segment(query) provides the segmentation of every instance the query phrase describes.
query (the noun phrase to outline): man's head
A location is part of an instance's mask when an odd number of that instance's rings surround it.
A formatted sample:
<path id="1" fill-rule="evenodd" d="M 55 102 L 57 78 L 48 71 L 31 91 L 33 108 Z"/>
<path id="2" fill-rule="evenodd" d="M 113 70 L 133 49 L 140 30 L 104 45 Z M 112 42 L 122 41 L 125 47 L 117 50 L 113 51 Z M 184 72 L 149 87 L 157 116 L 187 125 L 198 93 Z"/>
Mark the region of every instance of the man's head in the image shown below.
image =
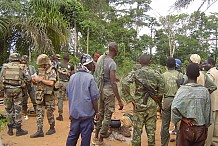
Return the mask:
<path id="1" fill-rule="evenodd" d="M 151 64 L 150 63 L 150 56 L 146 54 L 143 54 L 139 59 L 139 63 L 143 66 Z"/>
<path id="2" fill-rule="evenodd" d="M 118 52 L 118 46 L 116 42 L 110 42 L 109 45 L 109 53 L 113 55 L 113 56 L 117 56 Z"/>
<path id="3" fill-rule="evenodd" d="M 170 69 L 175 69 L 176 63 L 175 59 L 171 57 L 167 59 L 166 64 L 167 68 Z"/>
<path id="4" fill-rule="evenodd" d="M 190 63 L 195 63 L 200 64 L 201 62 L 201 57 L 197 54 L 194 54 L 190 55 L 190 56 L 189 60 L 190 58 Z"/>
<path id="5" fill-rule="evenodd" d="M 197 81 L 197 77 L 200 75 L 200 71 L 199 67 L 197 63 L 190 63 L 186 68 L 186 75 L 187 75 L 189 80 L 193 80 Z"/>
<path id="6" fill-rule="evenodd" d="M 40 68 L 45 68 L 49 65 L 51 64 L 50 58 L 45 54 L 42 54 L 38 56 L 37 59 L 36 64 L 39 65 Z"/>
<path id="7" fill-rule="evenodd" d="M 9 60 L 10 62 L 14 62 L 19 61 L 19 63 L 21 58 L 19 53 L 12 53 L 11 55 L 10 53 Z"/>
<path id="8" fill-rule="evenodd" d="M 92 71 L 94 69 L 94 65 L 92 57 L 88 54 L 84 54 L 81 56 L 80 63 L 84 66 L 90 71 Z"/>
<path id="9" fill-rule="evenodd" d="M 23 55 L 21 58 L 21 63 L 23 64 L 27 64 L 28 62 L 28 56 L 27 55 Z"/>
<path id="10" fill-rule="evenodd" d="M 64 60 L 68 62 L 69 62 L 70 58 L 68 54 L 64 54 L 63 57 Z"/>
<path id="11" fill-rule="evenodd" d="M 208 58 L 203 65 L 204 69 L 207 71 L 211 68 L 215 66 L 216 63 L 214 59 L 212 58 Z"/>

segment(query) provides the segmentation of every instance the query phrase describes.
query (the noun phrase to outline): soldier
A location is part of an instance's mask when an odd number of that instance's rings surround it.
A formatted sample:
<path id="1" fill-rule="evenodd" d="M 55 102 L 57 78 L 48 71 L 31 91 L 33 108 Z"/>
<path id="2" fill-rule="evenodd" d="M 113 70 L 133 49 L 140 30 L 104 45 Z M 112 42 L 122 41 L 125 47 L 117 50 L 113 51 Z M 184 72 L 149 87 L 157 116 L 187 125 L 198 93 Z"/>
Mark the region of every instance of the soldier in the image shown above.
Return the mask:
<path id="1" fill-rule="evenodd" d="M 149 67 L 150 61 L 150 59 L 148 55 L 145 54 L 141 56 L 139 61 L 142 66 L 141 68 L 135 71 L 132 71 L 132 73 L 123 79 L 121 85 L 122 83 L 122 88 L 123 98 L 124 96 L 127 103 L 128 103 L 132 102 L 134 107 L 133 112 L 133 128 L 134 128 L 132 140 L 132 146 L 141 146 L 141 139 L 142 129 L 144 125 L 147 133 L 148 141 L 148 145 L 150 146 L 154 146 L 155 144 L 155 134 L 156 126 L 157 114 L 157 110 L 158 108 L 157 103 L 160 104 L 164 91 L 164 82 L 159 72 L 156 71 Z M 135 91 L 135 96 L 131 96 L 130 89 L 131 83 L 135 83 L 136 88 Z M 150 94 L 153 93 L 154 95 Z M 156 95 L 157 97 L 153 96 Z"/>
<path id="2" fill-rule="evenodd" d="M 44 137 L 43 126 L 44 115 L 45 109 L 47 110 L 46 112 L 48 121 L 50 125 L 50 129 L 46 133 L 46 135 L 50 135 L 55 133 L 56 132 L 54 126 L 55 126 L 54 113 L 53 115 L 55 108 L 55 101 L 53 89 L 56 81 L 56 73 L 54 67 L 50 65 L 51 63 L 50 59 L 49 58 L 46 54 L 42 54 L 40 55 L 39 55 L 36 62 L 39 66 L 38 70 L 39 70 L 38 74 L 39 75 L 32 78 L 33 83 L 37 84 L 36 85 L 36 97 L 37 109 L 36 113 L 37 117 L 37 123 L 38 129 L 36 133 L 30 136 L 30 138 Z"/>
<path id="3" fill-rule="evenodd" d="M 124 106 L 119 94 L 116 82 L 116 64 L 113 57 L 117 56 L 118 52 L 118 47 L 117 43 L 113 42 L 109 42 L 109 53 L 107 54 L 102 55 L 99 59 L 96 66 L 95 75 L 97 77 L 97 81 L 100 94 L 99 107 L 99 121 L 97 122 L 95 138 L 93 139 L 93 143 L 97 143 L 102 144 L 103 142 L 103 138 L 107 137 L 108 135 L 108 131 L 111 120 L 112 115 L 115 110 L 115 98 L 116 96 L 119 106 L 119 110 L 122 110 Z M 100 137 L 98 136 L 99 134 L 100 132 Z"/>
<path id="4" fill-rule="evenodd" d="M 16 130 L 16 136 L 19 136 L 28 134 L 28 131 L 21 129 L 22 119 L 21 120 L 22 108 L 22 88 L 25 87 L 26 83 L 31 80 L 31 78 L 28 73 L 24 72 L 21 67 L 20 62 L 20 55 L 17 53 L 12 53 L 9 57 L 9 58 L 11 62 L 4 65 L 0 75 L 0 80 L 2 80 L 4 88 L 4 103 L 7 114 L 8 122 L 8 135 L 12 136 L 13 134 L 13 125 L 15 122 Z"/>
<path id="5" fill-rule="evenodd" d="M 165 85 L 163 105 L 162 112 L 162 117 L 161 134 L 161 146 L 168 146 L 168 145 L 170 138 L 169 129 L 171 118 L 171 105 L 176 93 L 178 89 L 178 87 L 176 81 L 178 78 L 182 78 L 183 76 L 184 75 L 176 70 L 175 71 L 176 64 L 176 60 L 173 58 L 168 58 L 167 62 L 166 60 L 166 65 L 168 69 L 167 71 L 162 74 L 162 76 L 164 80 Z"/>
<path id="6" fill-rule="evenodd" d="M 28 119 L 27 110 L 28 108 L 27 103 L 29 95 L 34 108 L 34 113 L 36 110 L 35 94 L 35 91 L 36 93 L 35 87 L 31 81 L 29 83 L 28 81 L 26 88 L 23 89 L 23 101 L 22 106 L 24 114 L 24 118 L 27 119 Z M 23 55 L 21 58 L 21 62 L 22 66 L 27 73 L 32 77 L 36 76 L 36 72 L 34 66 L 28 64 L 28 57 L 27 55 Z"/>
<path id="7" fill-rule="evenodd" d="M 55 120 L 63 121 L 63 115 L 62 117 L 63 111 L 63 100 L 66 99 L 67 99 L 66 94 L 66 87 L 67 87 L 70 76 L 71 70 L 71 65 L 69 63 L 69 56 L 68 54 L 64 54 L 63 57 L 63 62 L 60 62 L 57 67 L 58 78 L 58 82 L 59 86 L 58 93 L 58 110 L 59 116 L 55 118 L 57 119 Z"/>

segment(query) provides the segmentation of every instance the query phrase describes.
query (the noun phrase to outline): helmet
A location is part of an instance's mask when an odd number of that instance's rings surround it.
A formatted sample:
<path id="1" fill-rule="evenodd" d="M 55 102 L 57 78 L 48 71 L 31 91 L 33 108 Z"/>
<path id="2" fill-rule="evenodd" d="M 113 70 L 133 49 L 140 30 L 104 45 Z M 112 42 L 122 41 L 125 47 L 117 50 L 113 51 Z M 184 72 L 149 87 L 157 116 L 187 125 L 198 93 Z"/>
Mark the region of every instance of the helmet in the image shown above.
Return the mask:
<path id="1" fill-rule="evenodd" d="M 200 64 L 201 60 L 201 57 L 197 54 L 193 54 L 190 56 L 190 60 L 192 63 L 196 63 Z"/>
<path id="2" fill-rule="evenodd" d="M 179 68 L 180 67 L 182 63 L 180 59 L 175 59 L 176 63 L 176 68 Z"/>
<path id="3" fill-rule="evenodd" d="M 45 54 L 42 54 L 38 56 L 37 59 L 36 64 L 38 65 L 49 64 L 50 62 L 50 61 L 49 57 Z"/>
<path id="4" fill-rule="evenodd" d="M 9 60 L 12 61 L 20 61 L 21 58 L 19 53 L 12 53 L 11 55 L 10 53 Z"/>
<path id="5" fill-rule="evenodd" d="M 21 58 L 21 60 L 23 60 L 27 62 L 28 60 L 28 56 L 27 55 L 23 55 Z"/>
<path id="6" fill-rule="evenodd" d="M 80 62 L 82 65 L 86 65 L 92 62 L 93 62 L 93 61 L 92 57 L 88 54 L 83 54 L 81 58 Z"/>

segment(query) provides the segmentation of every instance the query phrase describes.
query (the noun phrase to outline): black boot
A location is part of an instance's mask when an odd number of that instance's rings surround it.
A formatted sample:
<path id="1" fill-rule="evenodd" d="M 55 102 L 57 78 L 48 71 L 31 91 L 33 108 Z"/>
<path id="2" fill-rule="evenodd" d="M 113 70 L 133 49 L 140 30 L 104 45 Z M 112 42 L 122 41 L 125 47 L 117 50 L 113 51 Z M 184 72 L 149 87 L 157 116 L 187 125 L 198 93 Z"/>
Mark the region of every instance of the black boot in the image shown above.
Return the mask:
<path id="1" fill-rule="evenodd" d="M 63 121 L 63 117 L 64 116 L 60 115 L 57 117 L 56 116 L 56 120 Z"/>
<path id="2" fill-rule="evenodd" d="M 56 131 L 54 127 L 54 124 L 52 124 L 51 123 L 50 128 L 46 133 L 46 135 L 51 135 L 55 133 L 56 133 Z"/>
<path id="3" fill-rule="evenodd" d="M 38 127 L 38 129 L 36 133 L 31 135 L 30 134 L 30 138 L 44 137 L 44 133 L 42 129 L 42 127 Z"/>
<path id="4" fill-rule="evenodd" d="M 28 134 L 28 131 L 21 129 L 21 126 L 19 126 L 17 127 L 16 136 L 20 136 Z"/>
<path id="5" fill-rule="evenodd" d="M 14 135 L 13 134 L 13 124 L 8 124 L 8 130 L 7 134 L 10 136 Z"/>

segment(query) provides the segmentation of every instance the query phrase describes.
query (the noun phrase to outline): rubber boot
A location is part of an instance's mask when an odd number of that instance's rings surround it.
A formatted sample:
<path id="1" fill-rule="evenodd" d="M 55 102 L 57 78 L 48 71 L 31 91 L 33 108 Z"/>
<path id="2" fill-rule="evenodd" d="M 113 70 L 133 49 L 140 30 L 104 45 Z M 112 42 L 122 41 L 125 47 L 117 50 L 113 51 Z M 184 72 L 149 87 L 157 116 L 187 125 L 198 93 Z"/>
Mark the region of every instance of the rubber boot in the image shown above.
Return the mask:
<path id="1" fill-rule="evenodd" d="M 28 134 L 28 131 L 21 129 L 21 126 L 19 126 L 17 127 L 16 136 L 20 136 Z"/>
<path id="2" fill-rule="evenodd" d="M 56 120 L 63 121 L 63 117 L 64 116 L 60 115 L 57 117 L 56 116 Z"/>
<path id="3" fill-rule="evenodd" d="M 51 123 L 50 128 L 46 133 L 46 135 L 51 135 L 55 133 L 56 133 L 56 131 L 54 127 L 54 124 L 52 124 Z"/>
<path id="4" fill-rule="evenodd" d="M 38 129 L 36 133 L 31 135 L 30 134 L 30 138 L 44 137 L 44 133 L 42 129 L 42 127 L 38 127 Z"/>
<path id="5" fill-rule="evenodd" d="M 8 124 L 8 130 L 7 134 L 10 136 L 14 135 L 13 134 L 13 124 Z"/>

